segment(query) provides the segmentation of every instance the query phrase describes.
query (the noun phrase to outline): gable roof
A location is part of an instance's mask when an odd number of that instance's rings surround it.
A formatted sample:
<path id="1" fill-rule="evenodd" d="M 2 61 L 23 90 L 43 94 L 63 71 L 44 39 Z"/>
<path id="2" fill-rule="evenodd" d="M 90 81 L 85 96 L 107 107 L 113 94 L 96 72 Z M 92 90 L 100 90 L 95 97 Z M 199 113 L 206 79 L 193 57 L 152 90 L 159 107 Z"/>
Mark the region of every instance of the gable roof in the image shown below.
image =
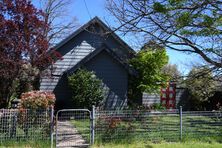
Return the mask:
<path id="1" fill-rule="evenodd" d="M 120 58 L 118 56 L 114 51 L 109 48 L 108 48 L 104 43 L 101 47 L 95 50 L 89 54 L 84 58 L 80 61 L 73 67 L 64 72 L 65 73 L 69 75 L 73 73 L 84 64 L 92 59 L 97 55 L 103 51 L 105 51 L 113 58 L 124 67 L 125 70 L 128 71 L 129 74 L 134 75 L 136 74 L 134 69 L 128 64 Z"/>
<path id="2" fill-rule="evenodd" d="M 55 50 L 59 49 L 59 48 L 65 44 L 70 40 L 76 36 L 83 31 L 85 31 L 87 27 L 88 27 L 92 24 L 97 23 L 105 30 L 109 33 L 111 33 L 108 35 L 110 35 L 116 40 L 124 47 L 129 51 L 133 53 L 135 53 L 135 51 L 117 35 L 102 21 L 96 16 L 87 23 L 78 29 L 70 35 L 55 46 L 54 47 Z"/>

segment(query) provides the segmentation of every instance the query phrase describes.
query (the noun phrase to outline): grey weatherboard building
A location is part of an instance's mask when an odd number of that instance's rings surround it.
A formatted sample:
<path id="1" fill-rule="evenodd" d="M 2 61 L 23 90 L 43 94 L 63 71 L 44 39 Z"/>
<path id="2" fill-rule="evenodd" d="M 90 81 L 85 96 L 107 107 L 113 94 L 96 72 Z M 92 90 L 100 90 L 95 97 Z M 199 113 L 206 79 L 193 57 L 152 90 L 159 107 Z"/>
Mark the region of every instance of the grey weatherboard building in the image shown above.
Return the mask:
<path id="1" fill-rule="evenodd" d="M 121 108 L 127 104 L 128 76 L 134 73 L 131 67 L 127 64 L 128 60 L 135 54 L 134 50 L 130 47 L 114 33 L 112 32 L 110 28 L 106 25 L 97 17 L 95 17 L 77 30 L 68 37 L 55 46 L 55 50 L 59 52 L 62 56 L 62 59 L 56 61 L 53 65 L 53 70 L 50 76 L 45 76 L 41 78 L 40 90 L 45 91 L 53 91 L 56 96 L 56 109 L 68 108 L 72 108 L 71 96 L 71 92 L 68 86 L 67 75 L 74 73 L 77 68 L 83 67 L 91 71 L 94 71 L 97 77 L 103 81 L 105 96 L 102 106 L 107 109 Z"/>

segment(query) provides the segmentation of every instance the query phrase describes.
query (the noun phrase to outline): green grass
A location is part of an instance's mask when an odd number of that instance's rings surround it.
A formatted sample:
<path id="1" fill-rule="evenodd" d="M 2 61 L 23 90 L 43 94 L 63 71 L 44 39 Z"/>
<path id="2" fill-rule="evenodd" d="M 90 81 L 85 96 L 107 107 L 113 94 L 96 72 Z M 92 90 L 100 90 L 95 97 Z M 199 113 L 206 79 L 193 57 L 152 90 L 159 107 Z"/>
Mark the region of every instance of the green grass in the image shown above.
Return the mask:
<path id="1" fill-rule="evenodd" d="M 21 142 L 15 141 L 5 141 L 1 143 L 0 144 L 0 148 L 9 148 L 7 147 L 14 148 L 50 148 L 50 141 L 39 141 L 41 140 L 35 141 L 30 140 L 26 141 L 19 141 Z"/>
<path id="2" fill-rule="evenodd" d="M 152 117 L 141 118 L 143 119 L 137 118 L 131 118 L 130 120 L 126 120 L 114 121 L 116 122 L 112 129 L 110 126 L 113 121 L 105 119 L 97 119 L 96 124 L 96 128 L 95 139 L 96 143 L 125 143 L 133 141 L 146 141 L 159 142 L 163 141 L 174 142 L 180 142 L 179 136 L 180 138 L 179 116 L 150 116 Z M 221 117 L 220 119 L 203 116 L 183 116 L 183 142 L 189 141 L 216 142 L 222 143 L 222 134 Z M 82 135 L 88 135 L 89 131 L 90 121 L 88 120 L 73 120 L 72 123 Z"/>
<path id="3" fill-rule="evenodd" d="M 137 141 L 139 142 L 127 143 L 122 144 L 120 143 L 116 143 L 100 144 L 96 144 L 91 147 L 94 148 L 161 148 L 159 147 L 164 148 L 221 148 L 222 146 L 222 144 L 220 143 L 210 143 L 204 142 L 206 143 L 200 142 L 193 142 L 195 141 L 189 142 L 175 143 L 165 142 L 155 143 L 147 142 L 143 142 Z M 48 141 L 25 141 L 21 142 L 10 141 L 0 144 L 0 148 L 9 148 L 7 147 L 14 148 L 50 148 L 50 142 Z"/>
<path id="4" fill-rule="evenodd" d="M 184 117 L 183 122 L 183 131 L 185 135 L 185 136 L 189 136 L 191 137 L 195 135 L 191 134 L 190 134 L 193 130 L 201 136 L 206 135 L 204 136 L 209 136 L 217 134 L 222 134 L 222 120 L 221 118 L 219 119 L 207 117 L 201 116 L 190 116 L 188 117 Z"/>
<path id="5" fill-rule="evenodd" d="M 176 143 L 165 143 L 167 142 L 158 143 L 154 144 L 156 143 L 142 142 L 134 142 L 136 143 L 120 144 L 111 143 L 107 144 L 98 144 L 91 147 L 94 148 L 221 148 L 222 146 L 222 144 L 218 143 L 206 143 L 194 142 Z"/>
<path id="6" fill-rule="evenodd" d="M 85 140 L 89 142 L 90 140 L 90 120 L 88 119 L 75 119 L 77 120 L 72 120 L 70 121 L 82 136 Z"/>
<path id="7" fill-rule="evenodd" d="M 97 122 L 97 126 L 102 128 L 98 130 L 96 137 L 97 142 L 110 142 L 117 141 L 121 143 L 125 141 L 129 142 L 131 141 L 144 140 L 144 139 L 152 141 L 159 141 L 166 140 L 165 137 L 170 139 L 171 140 L 176 137 L 178 140 L 179 134 L 179 119 L 174 117 L 161 117 L 157 116 L 153 117 L 145 118 L 141 119 L 137 119 L 125 120 L 117 121 L 117 125 L 116 123 L 113 129 L 108 127 L 113 121 L 99 121 Z M 170 126 L 165 124 L 170 124 Z"/>
<path id="8" fill-rule="evenodd" d="M 146 148 L 157 148 L 161 147 L 166 148 L 218 148 L 222 147 L 222 135 L 213 135 L 216 134 L 222 134 L 221 118 L 211 118 L 204 116 L 184 116 L 183 121 L 183 142 L 179 142 L 179 116 L 153 116 L 151 117 L 147 117 L 142 119 L 132 118 L 129 120 L 122 119 L 116 122 L 115 126 L 112 128 L 109 127 L 112 121 L 106 121 L 106 119 L 100 119 L 96 120 L 95 144 L 93 148 Z M 17 148 L 17 147 L 24 148 L 30 147 L 35 148 L 46 148 L 50 147 L 50 141 L 43 141 L 36 139 L 36 141 L 29 140 L 21 142 L 9 141 L 0 144 L 0 148 L 4 147 L 8 147 Z M 86 141 L 90 140 L 90 119 L 76 119 L 70 121 L 76 128 Z M 192 134 L 195 130 L 196 135 Z M 17 132 L 22 132 L 18 130 Z M 38 131 L 36 135 L 38 136 Z"/>
<path id="9" fill-rule="evenodd" d="M 150 117 L 143 121 L 139 121 L 127 122 L 124 121 L 118 125 L 120 128 L 124 126 L 126 127 L 123 129 L 127 129 L 127 124 L 129 125 L 130 124 L 133 130 L 129 131 L 126 135 L 130 135 L 131 134 L 127 134 L 132 131 L 132 135 L 134 139 L 135 138 L 143 139 L 143 136 L 146 140 L 148 138 L 152 140 L 172 140 L 178 141 L 180 135 L 179 118 L 174 116 L 175 117 L 169 116 L 163 116 L 159 117 Z M 217 121 L 214 119 L 207 117 L 202 116 L 198 117 L 194 116 L 190 116 L 188 117 L 184 117 L 183 120 L 183 136 L 184 140 L 186 140 L 197 139 L 205 141 L 208 137 L 211 141 L 212 139 L 219 140 L 219 142 L 221 142 L 222 134 L 222 128 L 221 124 L 222 122 L 221 120 Z M 118 131 L 118 126 L 117 129 Z"/>
<path id="10" fill-rule="evenodd" d="M 50 147 L 50 138 L 48 128 L 41 127 L 37 126 L 29 128 L 28 129 L 28 135 L 25 134 L 24 129 L 18 126 L 17 125 L 16 132 L 16 137 L 14 137 L 11 139 L 6 140 L 2 141 L 0 141 L 0 148 L 10 147 L 11 148 L 46 148 Z M 0 133 L 0 137 L 8 137 L 11 136 L 7 134 L 11 131 L 8 131 L 4 133 Z M 20 140 L 17 140 L 18 139 Z"/>

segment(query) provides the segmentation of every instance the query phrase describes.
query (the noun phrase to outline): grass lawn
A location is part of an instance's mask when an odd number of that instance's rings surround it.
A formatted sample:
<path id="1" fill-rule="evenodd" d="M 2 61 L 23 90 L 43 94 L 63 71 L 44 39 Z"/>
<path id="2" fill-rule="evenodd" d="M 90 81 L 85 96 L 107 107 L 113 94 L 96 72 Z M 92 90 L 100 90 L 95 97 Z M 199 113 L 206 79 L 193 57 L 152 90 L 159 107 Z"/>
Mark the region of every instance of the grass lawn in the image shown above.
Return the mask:
<path id="1" fill-rule="evenodd" d="M 14 141 L 8 141 L 1 143 L 0 144 L 0 148 L 50 148 L 50 141 L 34 141 L 31 140 L 27 141 L 18 142 Z"/>
<path id="2" fill-rule="evenodd" d="M 104 143 L 127 143 L 133 141 L 146 141 L 159 142 L 163 141 L 170 142 L 179 142 L 180 132 L 179 117 L 178 115 L 170 116 L 165 115 L 163 116 L 152 116 L 138 119 L 134 118 L 129 118 L 130 120 L 123 119 L 117 120 L 113 120 L 109 117 L 110 118 L 103 118 L 101 119 L 97 118 L 96 123 L 95 138 L 95 142 L 103 144 Z M 207 142 L 212 143 L 217 142 L 222 143 L 222 123 L 221 118 L 218 119 L 210 117 L 204 116 L 183 116 L 183 141 L 186 142 L 192 141 Z M 83 120 L 71 120 L 72 124 L 76 127 L 79 132 L 85 139 L 89 140 L 89 127 L 90 125 L 89 120 Z M 113 123 L 114 127 L 111 127 Z"/>
<path id="3" fill-rule="evenodd" d="M 221 148 L 222 146 L 222 144 L 218 143 L 207 143 L 193 142 L 177 143 L 160 143 L 156 144 L 152 143 L 143 143 L 139 142 L 137 143 L 121 144 L 113 144 L 115 143 L 107 144 L 101 144 L 95 145 L 91 148 Z"/>
<path id="4" fill-rule="evenodd" d="M 107 144 L 96 144 L 91 147 L 92 148 L 220 148 L 222 147 L 222 143 L 209 143 L 193 142 L 175 143 L 169 143 L 163 142 L 159 143 L 141 142 L 132 142 L 134 143 L 122 144 L 111 143 Z M 26 142 L 9 142 L 2 144 L 0 144 L 0 148 L 50 148 L 50 142 L 48 141 L 30 141 Z"/>
<path id="5" fill-rule="evenodd" d="M 72 120 L 70 121 L 78 131 L 79 135 L 80 133 L 81 135 L 85 140 L 89 142 L 90 140 L 90 120 L 88 119 L 81 119 L 77 120 Z"/>

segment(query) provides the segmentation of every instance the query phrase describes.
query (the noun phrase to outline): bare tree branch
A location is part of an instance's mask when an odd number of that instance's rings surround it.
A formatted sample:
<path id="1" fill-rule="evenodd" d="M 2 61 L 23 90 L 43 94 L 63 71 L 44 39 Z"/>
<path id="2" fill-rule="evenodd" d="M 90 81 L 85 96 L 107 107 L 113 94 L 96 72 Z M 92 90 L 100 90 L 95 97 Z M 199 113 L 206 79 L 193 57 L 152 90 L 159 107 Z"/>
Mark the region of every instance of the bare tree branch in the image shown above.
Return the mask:
<path id="1" fill-rule="evenodd" d="M 172 4 L 172 1 L 166 0 L 160 0 L 162 1 L 154 0 L 137 0 L 139 1 L 131 0 L 107 0 L 107 9 L 116 19 L 119 23 L 119 25 L 114 31 L 119 31 L 125 34 L 131 32 L 135 34 L 140 34 L 144 36 L 144 38 L 158 41 L 160 44 L 164 45 L 170 49 L 178 51 L 193 53 L 197 54 L 202 57 L 202 59 L 208 63 L 208 65 L 217 68 L 221 70 L 222 68 L 222 24 L 217 22 L 221 20 L 222 12 L 222 0 L 200 1 L 192 0 L 178 1 L 174 4 Z"/>
<path id="2" fill-rule="evenodd" d="M 76 29 L 79 25 L 76 17 L 75 16 L 71 16 L 69 15 L 70 13 L 68 10 L 68 8 L 73 1 L 67 0 L 39 0 L 39 1 L 41 4 L 42 8 L 41 8 L 45 14 L 45 23 L 46 21 L 48 25 L 49 23 L 49 29 L 45 31 L 46 36 L 47 36 L 50 43 L 50 46 L 53 46 L 66 37 Z"/>

